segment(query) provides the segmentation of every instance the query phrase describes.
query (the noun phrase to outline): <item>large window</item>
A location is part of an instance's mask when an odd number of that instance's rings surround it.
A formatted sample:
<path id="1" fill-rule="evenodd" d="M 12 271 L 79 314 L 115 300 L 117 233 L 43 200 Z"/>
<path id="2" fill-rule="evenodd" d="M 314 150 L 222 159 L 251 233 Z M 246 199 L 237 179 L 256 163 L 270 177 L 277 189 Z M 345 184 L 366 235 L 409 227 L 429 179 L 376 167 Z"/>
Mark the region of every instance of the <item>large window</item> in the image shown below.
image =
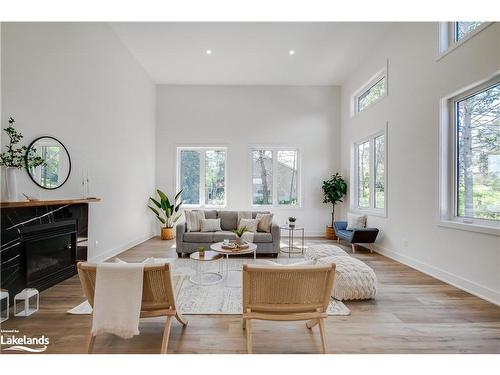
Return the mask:
<path id="1" fill-rule="evenodd" d="M 366 83 L 352 96 L 352 115 L 359 113 L 380 100 L 387 95 L 387 69 L 383 69 L 375 75 Z"/>
<path id="2" fill-rule="evenodd" d="M 453 102 L 453 120 L 455 129 L 456 149 L 455 161 L 456 175 L 455 199 L 456 203 L 456 216 L 475 219 L 500 220 L 500 83 L 495 84 L 456 98 Z"/>
<path id="3" fill-rule="evenodd" d="M 251 150 L 252 170 L 252 204 L 257 206 L 264 205 L 289 206 L 295 206 L 299 205 L 299 153 L 297 149 L 256 148 Z"/>
<path id="4" fill-rule="evenodd" d="M 178 168 L 177 189 L 183 189 L 182 197 L 185 205 L 192 206 L 216 206 L 220 207 L 226 205 L 226 149 L 222 147 L 178 147 L 177 152 Z"/>
<path id="5" fill-rule="evenodd" d="M 496 73 L 494 77 L 465 90 L 457 95 L 450 96 L 441 100 L 440 165 L 440 220 L 441 225 L 500 235 L 500 75 Z"/>
<path id="6" fill-rule="evenodd" d="M 385 214 L 386 188 L 386 146 L 385 133 L 379 133 L 360 142 L 354 144 L 353 171 L 353 188 L 350 193 L 353 193 L 353 206 L 360 210 L 365 210 L 380 214 Z"/>

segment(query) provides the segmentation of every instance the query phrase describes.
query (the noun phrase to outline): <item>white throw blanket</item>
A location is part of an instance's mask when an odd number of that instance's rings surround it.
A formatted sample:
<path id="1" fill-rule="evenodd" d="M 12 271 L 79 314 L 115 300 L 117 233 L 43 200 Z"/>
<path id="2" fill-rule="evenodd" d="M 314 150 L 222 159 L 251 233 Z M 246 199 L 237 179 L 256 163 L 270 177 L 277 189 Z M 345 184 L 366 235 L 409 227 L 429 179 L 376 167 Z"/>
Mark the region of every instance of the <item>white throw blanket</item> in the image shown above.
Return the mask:
<path id="1" fill-rule="evenodd" d="M 140 263 L 101 263 L 97 265 L 92 328 L 92 333 L 95 335 L 103 333 L 111 333 L 119 336 L 123 338 L 129 338 L 139 334 L 139 321 L 142 297 L 144 264 Z"/>

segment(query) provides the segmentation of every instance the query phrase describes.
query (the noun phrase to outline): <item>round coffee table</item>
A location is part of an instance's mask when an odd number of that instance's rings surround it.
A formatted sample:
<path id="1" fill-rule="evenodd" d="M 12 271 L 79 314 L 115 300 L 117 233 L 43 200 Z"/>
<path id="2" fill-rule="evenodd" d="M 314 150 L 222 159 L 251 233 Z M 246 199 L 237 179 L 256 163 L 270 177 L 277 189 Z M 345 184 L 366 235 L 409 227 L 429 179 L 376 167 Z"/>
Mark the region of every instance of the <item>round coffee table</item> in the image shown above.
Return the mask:
<path id="1" fill-rule="evenodd" d="M 224 257 L 222 255 L 214 251 L 205 251 L 204 256 L 201 256 L 199 251 L 190 254 L 190 259 L 197 261 L 196 274 L 190 277 L 190 281 L 195 284 L 205 286 L 217 284 L 223 280 L 222 266 L 222 262 L 219 261 L 219 272 L 208 272 L 203 269 L 205 264 L 205 263 L 215 261 L 220 260 Z"/>
<path id="2" fill-rule="evenodd" d="M 230 250 L 222 248 L 223 242 L 219 242 L 211 245 L 210 248 L 214 251 L 220 254 L 225 257 L 225 270 L 226 286 L 231 287 L 241 287 L 241 276 L 242 269 L 229 269 L 229 256 L 248 254 L 253 253 L 255 260 L 257 247 L 254 243 L 249 243 L 249 247 L 245 249 L 237 250 Z"/>

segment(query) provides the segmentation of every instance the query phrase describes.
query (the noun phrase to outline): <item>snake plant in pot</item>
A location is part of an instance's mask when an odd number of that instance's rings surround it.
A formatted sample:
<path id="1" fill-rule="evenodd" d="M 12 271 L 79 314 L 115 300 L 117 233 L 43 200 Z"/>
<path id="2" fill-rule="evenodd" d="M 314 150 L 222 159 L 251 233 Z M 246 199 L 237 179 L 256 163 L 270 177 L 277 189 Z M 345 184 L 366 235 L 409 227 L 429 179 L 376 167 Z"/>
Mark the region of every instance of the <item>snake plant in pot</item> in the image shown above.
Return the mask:
<path id="1" fill-rule="evenodd" d="M 159 200 L 152 197 L 149 198 L 150 202 L 155 206 L 147 205 L 156 216 L 161 225 L 161 240 L 170 240 L 175 238 L 174 230 L 174 226 L 181 216 L 181 212 L 179 212 L 182 204 L 181 196 L 182 190 L 177 193 L 174 198 L 172 205 L 166 194 L 157 188 L 157 193 Z"/>

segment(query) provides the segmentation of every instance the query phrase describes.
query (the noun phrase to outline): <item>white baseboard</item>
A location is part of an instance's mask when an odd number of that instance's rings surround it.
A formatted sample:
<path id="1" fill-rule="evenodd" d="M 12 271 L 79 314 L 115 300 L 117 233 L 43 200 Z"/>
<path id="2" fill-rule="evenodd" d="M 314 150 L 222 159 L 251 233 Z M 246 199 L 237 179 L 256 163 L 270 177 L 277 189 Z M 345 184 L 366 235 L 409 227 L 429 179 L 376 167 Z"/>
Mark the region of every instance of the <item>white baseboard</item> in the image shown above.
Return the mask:
<path id="1" fill-rule="evenodd" d="M 491 289 L 444 270 L 420 261 L 416 259 L 387 249 L 374 243 L 374 250 L 379 253 L 385 256 L 415 269 L 431 276 L 437 279 L 454 286 L 478 297 L 494 304 L 500 306 L 500 292 Z"/>
<path id="2" fill-rule="evenodd" d="M 157 234 L 151 233 L 137 239 L 121 245 L 117 246 L 87 260 L 90 262 L 95 263 L 103 262 L 110 258 L 111 258 L 130 248 L 135 246 L 143 242 L 148 240 Z"/>

